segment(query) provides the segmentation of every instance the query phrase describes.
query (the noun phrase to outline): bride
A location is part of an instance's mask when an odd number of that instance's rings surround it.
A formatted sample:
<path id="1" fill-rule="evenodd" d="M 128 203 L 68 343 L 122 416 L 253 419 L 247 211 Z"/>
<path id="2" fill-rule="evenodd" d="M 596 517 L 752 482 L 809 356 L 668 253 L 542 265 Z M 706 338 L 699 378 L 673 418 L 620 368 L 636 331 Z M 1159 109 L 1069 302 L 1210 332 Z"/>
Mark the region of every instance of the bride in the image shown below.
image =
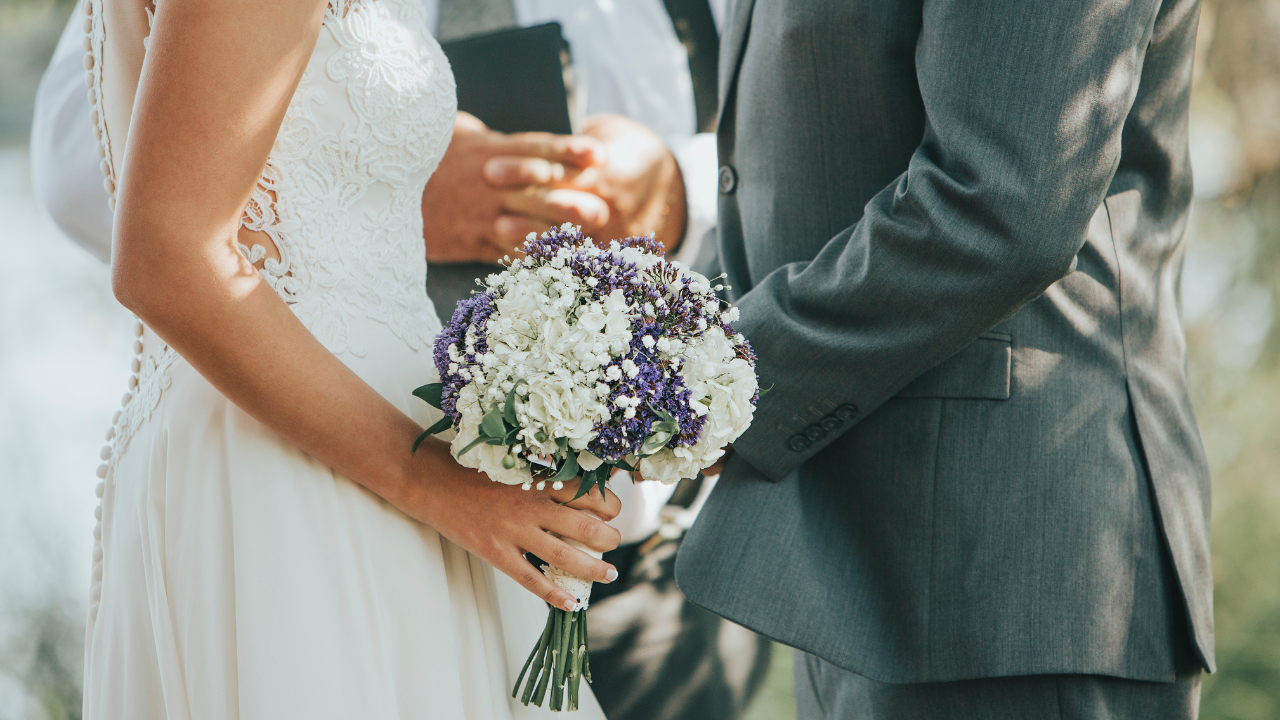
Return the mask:
<path id="1" fill-rule="evenodd" d="M 574 600 L 523 559 L 530 551 L 577 575 L 607 583 L 617 576 L 614 568 L 569 546 L 550 531 L 602 551 L 617 546 L 618 532 L 573 507 L 612 518 L 618 499 L 594 493 L 564 507 L 575 487 L 539 493 L 495 483 L 453 462 L 444 443 L 431 439 L 414 455 L 408 448 L 435 412 L 408 392 L 432 378 L 432 339 L 439 326 L 425 293 L 420 194 L 449 142 L 455 110 L 453 77 L 416 0 L 226 0 L 210 3 L 85 0 L 86 70 L 105 182 L 115 213 L 113 284 L 118 299 L 140 317 L 130 386 L 104 447 L 86 654 L 84 716 L 90 720 L 150 718 L 506 718 L 544 715 L 509 699 L 515 674 L 546 620 L 543 601 L 572 608 Z M 601 717 L 597 704 L 584 693 L 585 717 Z"/>

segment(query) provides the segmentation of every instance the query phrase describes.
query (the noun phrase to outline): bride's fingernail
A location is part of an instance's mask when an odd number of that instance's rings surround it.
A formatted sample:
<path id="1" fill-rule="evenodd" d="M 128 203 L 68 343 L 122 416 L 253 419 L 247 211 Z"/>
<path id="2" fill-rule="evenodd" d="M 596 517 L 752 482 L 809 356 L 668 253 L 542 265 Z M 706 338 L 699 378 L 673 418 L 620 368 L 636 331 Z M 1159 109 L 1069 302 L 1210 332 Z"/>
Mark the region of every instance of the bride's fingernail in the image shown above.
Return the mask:
<path id="1" fill-rule="evenodd" d="M 611 583 L 615 581 L 618 577 L 618 571 L 614 568 L 610 567 L 606 572 L 605 578 L 607 583 Z"/>
<path id="2" fill-rule="evenodd" d="M 572 599 L 568 599 L 562 604 L 566 611 L 570 612 L 574 612 L 577 607 L 577 602 Z"/>

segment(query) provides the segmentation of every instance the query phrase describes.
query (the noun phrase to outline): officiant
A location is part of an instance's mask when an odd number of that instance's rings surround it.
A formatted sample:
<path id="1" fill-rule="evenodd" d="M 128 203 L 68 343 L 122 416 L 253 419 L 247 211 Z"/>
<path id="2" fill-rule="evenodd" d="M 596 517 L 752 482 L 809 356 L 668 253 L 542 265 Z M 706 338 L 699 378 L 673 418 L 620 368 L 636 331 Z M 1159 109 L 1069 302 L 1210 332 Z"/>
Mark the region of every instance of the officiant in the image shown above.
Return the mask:
<path id="1" fill-rule="evenodd" d="M 715 222 L 718 172 L 715 139 L 717 28 L 724 15 L 723 0 L 630 0 L 611 4 L 594 0 L 423 0 L 431 24 L 447 53 L 478 37 L 557 22 L 571 63 L 565 70 L 568 125 L 560 132 L 500 132 L 472 114 L 460 111 L 449 149 L 428 184 L 422 200 L 429 292 L 442 319 L 526 234 L 571 221 L 598 240 L 654 232 L 672 257 L 694 265 Z M 623 499 L 624 513 L 615 520 L 624 544 L 606 558 L 622 573 L 614 584 L 596 586 L 591 607 L 592 689 L 612 720 L 637 718 L 718 720 L 739 717 L 764 680 L 771 643 L 686 601 L 674 584 L 674 553 L 714 482 L 686 483 L 676 487 L 621 481 L 611 486 Z M 81 14 L 74 13 L 39 88 L 31 141 L 36 192 L 55 221 L 72 239 L 105 262 L 110 256 L 111 228 L 83 83 Z M 460 59 L 455 61 L 461 105 L 469 91 Z"/>

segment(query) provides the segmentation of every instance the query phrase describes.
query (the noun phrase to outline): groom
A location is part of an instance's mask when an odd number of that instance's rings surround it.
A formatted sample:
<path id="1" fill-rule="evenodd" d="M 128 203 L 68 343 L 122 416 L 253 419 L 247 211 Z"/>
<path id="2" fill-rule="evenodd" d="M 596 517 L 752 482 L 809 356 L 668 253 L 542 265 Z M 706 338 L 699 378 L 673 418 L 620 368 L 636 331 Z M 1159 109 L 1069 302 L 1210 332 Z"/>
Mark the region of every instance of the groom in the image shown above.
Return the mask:
<path id="1" fill-rule="evenodd" d="M 1189 396 L 1177 294 L 1192 186 L 1187 143 L 1188 103 L 1199 0 L 738 0 L 722 37 L 721 77 L 719 265 L 742 312 L 738 329 L 754 343 L 763 394 L 751 429 L 736 442 L 719 484 L 679 554 L 678 579 L 690 600 L 798 649 L 795 693 L 801 718 L 1195 718 L 1201 670 L 1213 668 L 1212 588 L 1208 548 L 1209 476 Z"/>

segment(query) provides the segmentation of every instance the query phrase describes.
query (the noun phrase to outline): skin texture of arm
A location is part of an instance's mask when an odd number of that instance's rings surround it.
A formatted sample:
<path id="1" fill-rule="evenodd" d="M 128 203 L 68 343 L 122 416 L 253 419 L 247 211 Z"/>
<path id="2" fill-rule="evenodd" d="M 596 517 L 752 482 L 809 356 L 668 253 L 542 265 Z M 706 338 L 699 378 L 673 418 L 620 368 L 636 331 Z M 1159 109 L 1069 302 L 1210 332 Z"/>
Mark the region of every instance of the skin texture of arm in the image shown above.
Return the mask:
<path id="1" fill-rule="evenodd" d="M 317 341 L 236 249 L 240 217 L 266 161 L 290 100 L 317 40 L 326 6 L 324 0 L 232 1 L 220 3 L 162 3 L 157 10 L 129 129 L 117 208 L 112 286 L 119 300 L 138 315 L 228 399 L 290 442 L 497 567 L 550 604 L 569 607 L 574 601 L 522 558 L 529 551 L 574 574 L 604 582 L 617 575 L 612 567 L 566 545 L 547 530 L 604 551 L 617 545 L 616 530 L 556 501 L 571 498 L 572 483 L 559 493 L 538 493 L 496 483 L 453 462 L 444 443 L 428 440 L 415 456 L 408 451 L 420 426 L 387 402 Z M 618 510 L 616 498 L 603 498 L 594 493 L 572 505 L 610 519 Z"/>

